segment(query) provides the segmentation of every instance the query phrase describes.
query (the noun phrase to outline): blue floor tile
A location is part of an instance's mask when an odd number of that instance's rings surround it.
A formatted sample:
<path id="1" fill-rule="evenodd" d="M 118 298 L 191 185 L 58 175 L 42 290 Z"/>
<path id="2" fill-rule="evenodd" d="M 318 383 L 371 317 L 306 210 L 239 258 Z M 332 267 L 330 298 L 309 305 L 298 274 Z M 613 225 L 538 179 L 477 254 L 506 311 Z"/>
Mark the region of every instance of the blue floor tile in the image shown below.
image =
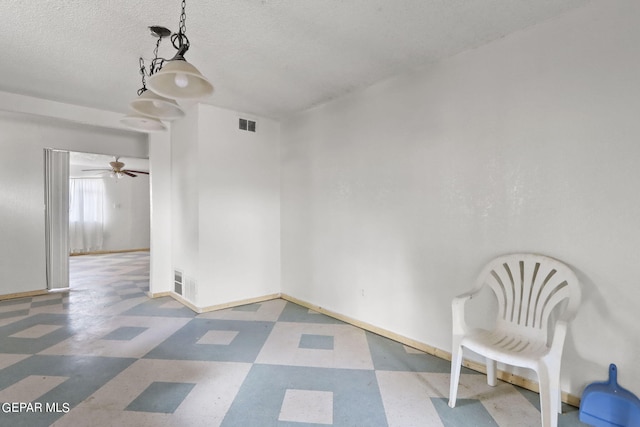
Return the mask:
<path id="1" fill-rule="evenodd" d="M 381 370 L 400 371 L 443 373 L 449 373 L 451 369 L 451 365 L 449 361 L 428 354 L 422 353 L 418 354 L 408 353 L 403 344 L 397 342 L 370 332 L 366 332 L 370 350 L 375 369 Z M 462 373 L 469 374 L 476 374 L 477 372 L 470 370 L 466 368 L 462 368 Z"/>
<path id="2" fill-rule="evenodd" d="M 130 358 L 117 358 L 82 356 L 57 356 L 35 355 L 1 370 L 0 379 L 0 391 L 29 376 L 38 375 L 69 377 L 66 381 L 36 399 L 39 403 L 58 403 L 61 408 L 65 403 L 71 409 L 89 396 L 130 365 L 137 359 Z M 41 412 L 39 413 L 19 413 L 1 414 L 0 425 L 23 426 L 36 427 L 49 425 L 62 416 L 65 412 Z"/>
<path id="3" fill-rule="evenodd" d="M 72 336 L 75 332 L 69 324 L 67 315 L 61 314 L 38 314 L 17 321 L 7 325 L 0 327 L 0 348 L 2 353 L 25 354 L 33 354 L 38 353 Z M 28 338 L 10 337 L 13 335 L 26 329 L 40 324 L 49 325 L 58 325 L 63 327 L 39 338 Z"/>
<path id="4" fill-rule="evenodd" d="M 298 348 L 334 350 L 334 337 L 332 336 L 321 335 L 307 334 L 302 334 L 300 340 Z"/>
<path id="5" fill-rule="evenodd" d="M 278 320 L 279 321 L 290 322 L 313 323 L 341 324 L 345 324 L 344 322 L 322 314 L 316 313 L 309 313 L 309 309 L 289 302 L 287 302 Z"/>
<path id="6" fill-rule="evenodd" d="M 167 297 L 162 297 L 164 298 L 149 299 L 122 313 L 124 315 L 150 316 L 165 317 L 181 317 L 192 318 L 196 316 L 196 313 L 186 307 L 174 309 L 161 308 L 162 305 L 174 299 Z"/>
<path id="7" fill-rule="evenodd" d="M 258 426 L 262 427 L 281 426 L 300 426 L 306 424 L 278 421 L 286 389 L 324 391 L 333 392 L 333 425 L 337 427 L 379 427 L 388 426 L 374 370 L 351 370 L 265 365 L 256 364 L 252 368 L 222 423 L 222 427 L 237 427 Z"/>
<path id="8" fill-rule="evenodd" d="M 250 304 L 238 306 L 231 309 L 233 311 L 253 312 L 257 312 L 260 308 L 262 304 L 257 303 L 255 304 Z"/>
<path id="9" fill-rule="evenodd" d="M 431 398 L 432 402 L 438 413 L 445 427 L 498 427 L 498 425 L 479 400 L 469 399 L 457 399 L 456 407 L 451 409 L 448 405 L 448 400 L 441 398 Z"/>
<path id="10" fill-rule="evenodd" d="M 124 409 L 128 411 L 165 413 L 173 413 L 195 386 L 197 384 L 189 383 L 165 382 L 153 382 L 135 399 Z"/>
<path id="11" fill-rule="evenodd" d="M 252 321 L 239 321 L 208 319 L 197 319 L 192 320 L 166 340 L 147 354 L 144 358 L 188 360 L 251 362 L 255 360 L 273 327 L 274 322 Z M 211 330 L 229 331 L 238 332 L 232 342 L 228 345 L 214 344 L 197 344 L 198 340 Z"/>
<path id="12" fill-rule="evenodd" d="M 121 327 L 111 332 L 102 338 L 104 340 L 131 340 L 136 337 L 140 334 L 149 329 L 145 327 Z"/>

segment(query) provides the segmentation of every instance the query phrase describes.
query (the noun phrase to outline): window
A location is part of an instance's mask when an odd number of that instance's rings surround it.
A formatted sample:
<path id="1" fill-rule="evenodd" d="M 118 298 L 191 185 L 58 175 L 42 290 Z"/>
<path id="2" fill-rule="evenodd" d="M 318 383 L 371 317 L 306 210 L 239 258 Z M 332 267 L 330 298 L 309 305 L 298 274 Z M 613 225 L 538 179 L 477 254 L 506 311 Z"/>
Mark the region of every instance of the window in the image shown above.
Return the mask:
<path id="1" fill-rule="evenodd" d="M 96 251 L 101 249 L 103 244 L 104 200 L 104 183 L 102 179 L 70 179 L 69 196 L 70 200 L 69 209 L 69 225 L 70 249 L 72 253 L 78 253 Z"/>

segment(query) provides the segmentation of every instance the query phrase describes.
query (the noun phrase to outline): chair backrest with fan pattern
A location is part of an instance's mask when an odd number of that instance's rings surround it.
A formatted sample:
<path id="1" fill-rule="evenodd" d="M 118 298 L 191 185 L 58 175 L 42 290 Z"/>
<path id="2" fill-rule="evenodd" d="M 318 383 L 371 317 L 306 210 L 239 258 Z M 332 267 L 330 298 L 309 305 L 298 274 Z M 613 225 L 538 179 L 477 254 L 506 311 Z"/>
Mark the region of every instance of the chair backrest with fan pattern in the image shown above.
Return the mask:
<path id="1" fill-rule="evenodd" d="M 577 277 L 569 267 L 554 258 L 533 254 L 511 254 L 499 257 L 487 264 L 480 275 L 478 280 L 492 289 L 498 301 L 498 325 L 512 329 L 528 330 L 527 334 L 545 336 L 548 327 L 549 317 L 555 307 L 566 299 L 569 300 L 564 312 L 571 319 L 575 314 L 580 303 L 580 290 Z"/>

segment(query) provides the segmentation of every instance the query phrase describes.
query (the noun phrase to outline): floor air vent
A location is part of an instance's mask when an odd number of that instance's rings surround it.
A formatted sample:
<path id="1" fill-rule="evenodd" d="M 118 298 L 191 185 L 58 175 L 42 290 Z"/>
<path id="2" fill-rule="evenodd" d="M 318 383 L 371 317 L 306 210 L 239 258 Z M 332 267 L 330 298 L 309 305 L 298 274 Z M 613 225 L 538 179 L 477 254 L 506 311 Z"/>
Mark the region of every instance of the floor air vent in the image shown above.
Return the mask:
<path id="1" fill-rule="evenodd" d="M 174 292 L 178 294 L 179 295 L 183 295 L 183 274 L 182 272 L 178 270 L 174 270 Z"/>

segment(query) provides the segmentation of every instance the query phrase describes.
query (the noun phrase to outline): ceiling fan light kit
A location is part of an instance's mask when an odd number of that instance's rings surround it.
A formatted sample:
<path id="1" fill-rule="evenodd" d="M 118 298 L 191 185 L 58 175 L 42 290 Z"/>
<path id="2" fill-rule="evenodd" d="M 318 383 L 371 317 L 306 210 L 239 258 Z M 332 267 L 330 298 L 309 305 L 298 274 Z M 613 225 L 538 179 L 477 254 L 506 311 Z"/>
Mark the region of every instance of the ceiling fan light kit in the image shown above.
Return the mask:
<path id="1" fill-rule="evenodd" d="M 151 35 L 158 38 L 154 52 L 154 58 L 148 68 L 145 66 L 143 58 L 139 58 L 142 81 L 142 88 L 138 90 L 138 98 L 131 101 L 130 106 L 135 112 L 122 118 L 121 123 L 133 129 L 144 132 L 152 132 L 163 131 L 168 129 L 160 120 L 174 120 L 185 116 L 184 110 L 176 100 L 194 100 L 203 98 L 213 93 L 213 86 L 199 71 L 196 67 L 186 61 L 184 57 L 190 46 L 190 42 L 186 35 L 186 0 L 182 0 L 182 10 L 180 18 L 178 33 L 173 33 L 165 27 L 157 26 L 150 26 Z M 173 47 L 178 51 L 173 58 L 168 60 L 158 57 L 158 50 L 162 39 L 170 36 Z M 149 88 L 146 87 L 146 77 L 149 77 Z"/>
<path id="2" fill-rule="evenodd" d="M 110 168 L 87 169 L 83 169 L 82 172 L 91 171 L 101 171 L 102 174 L 108 173 L 111 178 L 115 178 L 119 179 L 126 175 L 134 178 L 137 177 L 137 174 L 142 174 L 149 175 L 149 171 L 144 171 L 128 169 L 125 169 L 125 163 L 119 161 L 119 157 L 115 157 L 115 161 L 109 162 Z"/>

